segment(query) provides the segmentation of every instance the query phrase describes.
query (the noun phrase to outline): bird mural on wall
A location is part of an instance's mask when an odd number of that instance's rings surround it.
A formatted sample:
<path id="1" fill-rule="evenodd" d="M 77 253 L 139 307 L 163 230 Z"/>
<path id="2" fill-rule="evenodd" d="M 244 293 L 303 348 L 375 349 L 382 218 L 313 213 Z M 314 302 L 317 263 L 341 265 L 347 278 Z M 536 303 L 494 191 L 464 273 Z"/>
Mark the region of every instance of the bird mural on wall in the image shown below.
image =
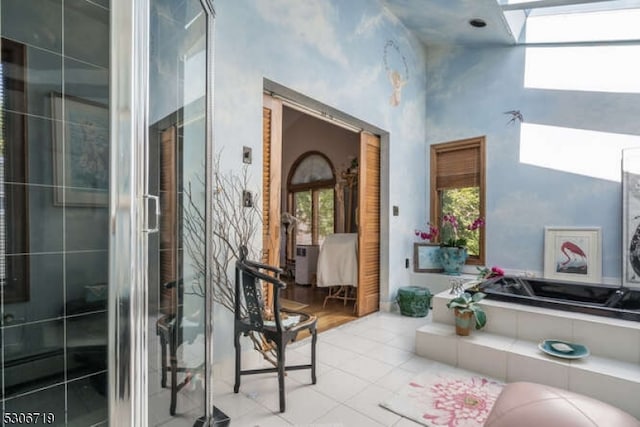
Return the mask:
<path id="1" fill-rule="evenodd" d="M 524 119 L 522 113 L 518 110 L 512 110 L 504 112 L 504 114 L 510 115 L 510 119 L 507 123 L 507 125 L 515 123 L 517 121 L 521 123 L 522 123 Z"/>

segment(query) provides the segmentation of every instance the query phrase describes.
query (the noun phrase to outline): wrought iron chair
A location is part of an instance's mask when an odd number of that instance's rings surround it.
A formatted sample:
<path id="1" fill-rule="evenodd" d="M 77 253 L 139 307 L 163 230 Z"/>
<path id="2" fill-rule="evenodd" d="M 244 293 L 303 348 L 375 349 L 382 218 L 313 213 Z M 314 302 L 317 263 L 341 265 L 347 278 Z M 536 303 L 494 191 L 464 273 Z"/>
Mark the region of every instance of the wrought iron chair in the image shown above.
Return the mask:
<path id="1" fill-rule="evenodd" d="M 292 370 L 310 369 L 312 383 L 316 385 L 316 348 L 317 336 L 316 325 L 317 321 L 316 317 L 305 313 L 281 309 L 280 304 L 280 290 L 286 288 L 286 284 L 279 279 L 281 269 L 262 263 L 247 260 L 247 247 L 240 247 L 240 259 L 236 262 L 234 339 L 235 353 L 235 378 L 234 393 L 238 393 L 240 386 L 240 379 L 241 375 L 277 372 L 278 376 L 280 413 L 285 411 L 285 390 L 284 377 L 285 371 Z M 267 342 L 272 342 L 275 346 L 277 357 L 277 366 L 273 368 L 241 370 L 241 354 L 240 335 L 247 335 L 252 331 L 261 333 Z M 311 364 L 302 365 L 286 366 L 285 361 L 285 350 L 288 343 L 294 340 L 301 330 L 308 330 L 312 336 L 311 347 Z M 272 311 L 274 319 L 270 323 L 265 317 L 265 304 L 262 293 L 263 283 L 273 289 L 273 298 Z M 299 321 L 290 325 L 285 325 L 279 314 L 285 313 L 289 316 L 299 316 Z M 241 310 L 241 302 L 243 298 L 247 308 L 247 315 L 243 316 Z M 275 277 L 267 274 L 265 272 L 275 273 Z"/>

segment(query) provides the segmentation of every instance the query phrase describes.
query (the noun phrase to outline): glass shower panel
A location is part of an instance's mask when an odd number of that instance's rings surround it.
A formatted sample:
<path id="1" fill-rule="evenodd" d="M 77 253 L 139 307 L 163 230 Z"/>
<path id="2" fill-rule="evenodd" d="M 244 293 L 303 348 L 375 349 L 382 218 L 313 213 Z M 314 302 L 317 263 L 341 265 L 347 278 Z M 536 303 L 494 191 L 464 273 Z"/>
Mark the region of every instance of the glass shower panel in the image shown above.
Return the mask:
<path id="1" fill-rule="evenodd" d="M 110 13 L 108 0 L 0 0 L 0 27 L 2 58 L 0 73 L 0 285 L 0 404 L 4 413 L 44 412 L 53 425 L 106 425 L 108 416 L 106 389 L 109 151 L 109 39 Z"/>
<path id="2" fill-rule="evenodd" d="M 149 324 L 153 329 L 149 334 L 149 425 L 158 425 L 169 422 L 175 425 L 193 426 L 195 421 L 205 414 L 205 254 L 206 124 L 206 85 L 207 73 L 206 14 L 199 0 L 176 1 L 170 0 L 151 0 L 151 43 L 149 77 L 149 194 L 159 195 L 161 211 L 159 233 L 149 235 Z"/>

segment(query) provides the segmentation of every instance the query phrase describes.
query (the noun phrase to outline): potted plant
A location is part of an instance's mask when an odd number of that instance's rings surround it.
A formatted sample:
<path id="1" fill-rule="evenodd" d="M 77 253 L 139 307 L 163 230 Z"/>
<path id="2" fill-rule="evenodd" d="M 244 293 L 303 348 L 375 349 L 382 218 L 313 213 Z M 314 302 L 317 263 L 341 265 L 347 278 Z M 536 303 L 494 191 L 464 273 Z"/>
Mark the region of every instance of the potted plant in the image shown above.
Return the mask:
<path id="1" fill-rule="evenodd" d="M 454 214 L 448 213 L 443 216 L 441 230 L 428 223 L 429 231 L 415 230 L 416 236 L 423 240 L 429 240 L 434 243 L 440 237 L 440 249 L 438 253 L 438 257 L 446 274 L 453 275 L 460 275 L 462 268 L 466 261 L 468 255 L 467 240 L 459 230 L 461 226 L 458 220 Z M 482 217 L 478 217 L 465 227 L 467 236 L 471 233 L 477 231 L 486 224 Z"/>
<path id="2" fill-rule="evenodd" d="M 477 292 L 472 295 L 471 293 L 465 292 L 460 295 L 452 299 L 447 304 L 447 308 L 454 309 L 456 329 L 456 334 L 463 336 L 469 335 L 472 319 L 475 319 L 475 328 L 480 329 L 486 325 L 486 315 L 479 302 L 487 295 L 481 292 Z"/>

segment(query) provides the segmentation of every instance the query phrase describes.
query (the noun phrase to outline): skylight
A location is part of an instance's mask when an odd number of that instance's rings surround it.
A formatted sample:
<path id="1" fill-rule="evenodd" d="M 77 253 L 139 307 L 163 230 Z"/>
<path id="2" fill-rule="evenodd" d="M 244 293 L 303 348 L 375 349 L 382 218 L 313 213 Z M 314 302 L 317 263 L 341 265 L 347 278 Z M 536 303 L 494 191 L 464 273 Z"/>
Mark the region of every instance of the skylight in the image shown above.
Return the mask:
<path id="1" fill-rule="evenodd" d="M 640 45 L 574 45 L 570 46 L 543 46 L 527 47 L 525 55 L 524 87 L 528 88 L 573 91 L 635 93 L 640 93 Z"/>
<path id="2" fill-rule="evenodd" d="M 518 42 L 526 44 L 589 42 L 640 41 L 640 0 L 609 0 L 603 1 L 581 0 L 498 0 Z M 513 24 L 514 19 L 520 19 L 517 26 Z M 522 26 L 523 15 L 526 21 Z"/>
<path id="3" fill-rule="evenodd" d="M 636 147 L 640 147 L 640 136 L 562 127 L 529 123 L 523 123 L 520 129 L 520 162 L 527 164 L 620 183 L 621 179 L 620 165 L 622 149 Z"/>

